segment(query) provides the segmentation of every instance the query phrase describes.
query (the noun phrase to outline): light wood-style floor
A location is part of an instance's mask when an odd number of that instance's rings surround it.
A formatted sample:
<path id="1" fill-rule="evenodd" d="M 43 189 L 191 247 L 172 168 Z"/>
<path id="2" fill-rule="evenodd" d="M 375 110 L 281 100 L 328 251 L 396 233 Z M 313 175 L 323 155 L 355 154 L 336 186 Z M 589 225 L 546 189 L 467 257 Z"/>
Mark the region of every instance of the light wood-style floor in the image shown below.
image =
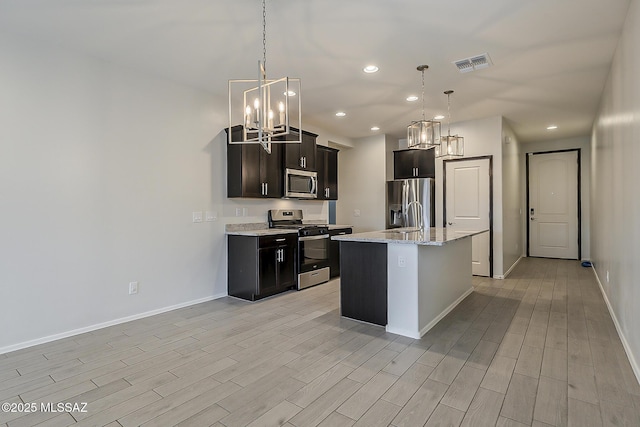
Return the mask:
<path id="1" fill-rule="evenodd" d="M 292 292 L 253 304 L 226 298 L 10 353 L 0 356 L 0 403 L 75 403 L 87 402 L 86 412 L 0 413 L 0 426 L 29 426 L 104 425 L 115 426 L 280 426 L 484 426 L 640 426 L 640 390 L 591 270 L 581 267 L 578 261 L 523 259 L 507 280 L 474 278 L 475 291 L 420 341 L 385 333 L 384 329 L 340 318 L 337 280 L 300 292 Z"/>

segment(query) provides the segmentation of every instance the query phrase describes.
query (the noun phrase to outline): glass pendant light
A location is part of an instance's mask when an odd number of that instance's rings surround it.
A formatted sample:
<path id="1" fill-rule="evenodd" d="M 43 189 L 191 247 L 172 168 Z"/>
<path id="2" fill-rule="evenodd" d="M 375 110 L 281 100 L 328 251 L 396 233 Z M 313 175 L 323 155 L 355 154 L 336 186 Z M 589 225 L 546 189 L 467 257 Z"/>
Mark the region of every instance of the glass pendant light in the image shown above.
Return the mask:
<path id="1" fill-rule="evenodd" d="M 434 120 L 426 120 L 425 114 L 424 83 L 424 71 L 430 67 L 427 65 L 418 65 L 417 70 L 421 72 L 422 78 L 422 120 L 411 122 L 407 129 L 407 139 L 409 148 L 432 148 L 435 146 L 440 144 L 441 134 L 441 123 Z"/>
<path id="2" fill-rule="evenodd" d="M 266 71 L 266 3 L 262 0 L 262 29 L 263 59 L 258 61 L 258 80 L 229 80 L 229 128 L 236 126 L 241 126 L 242 132 L 228 132 L 228 144 L 260 143 L 266 151 L 271 152 L 271 143 L 301 143 L 301 118 L 300 79 L 285 77 L 277 79 L 268 79 Z M 292 134 L 296 138 L 277 138 Z"/>
<path id="3" fill-rule="evenodd" d="M 448 90 L 443 93 L 447 95 L 448 121 L 448 135 L 442 137 L 440 146 L 436 148 L 436 152 L 435 153 L 436 157 L 462 157 L 464 154 L 464 138 L 457 135 L 452 136 L 450 126 L 451 122 L 450 101 L 450 95 L 455 92 L 452 90 Z"/>

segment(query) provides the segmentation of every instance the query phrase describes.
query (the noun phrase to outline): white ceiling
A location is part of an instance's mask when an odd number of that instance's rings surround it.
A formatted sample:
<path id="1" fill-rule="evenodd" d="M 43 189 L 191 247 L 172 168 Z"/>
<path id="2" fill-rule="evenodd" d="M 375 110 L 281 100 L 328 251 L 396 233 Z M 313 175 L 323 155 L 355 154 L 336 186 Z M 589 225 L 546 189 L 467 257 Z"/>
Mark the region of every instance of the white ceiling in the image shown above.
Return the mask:
<path id="1" fill-rule="evenodd" d="M 372 135 L 371 126 L 376 125 L 385 133 L 402 138 L 410 121 L 421 119 L 420 102 L 410 103 L 404 99 L 411 94 L 421 95 L 421 78 L 415 66 L 426 63 L 426 116 L 447 112 L 444 90 L 451 89 L 453 122 L 497 115 L 505 116 L 522 142 L 589 134 L 630 0 L 374 0 L 267 0 L 267 69 L 270 77 L 298 77 L 302 79 L 303 121 L 354 138 Z M 261 0 L 0 0 L 0 31 L 50 43 L 199 87 L 225 99 L 228 79 L 256 78 L 258 60 L 262 58 Z M 488 52 L 494 63 L 493 67 L 461 75 L 451 61 Z M 370 62 L 379 66 L 379 73 L 368 75 L 361 71 Z M 335 118 L 338 109 L 347 112 L 346 118 Z M 555 132 L 545 130 L 550 123 L 560 126 Z"/>

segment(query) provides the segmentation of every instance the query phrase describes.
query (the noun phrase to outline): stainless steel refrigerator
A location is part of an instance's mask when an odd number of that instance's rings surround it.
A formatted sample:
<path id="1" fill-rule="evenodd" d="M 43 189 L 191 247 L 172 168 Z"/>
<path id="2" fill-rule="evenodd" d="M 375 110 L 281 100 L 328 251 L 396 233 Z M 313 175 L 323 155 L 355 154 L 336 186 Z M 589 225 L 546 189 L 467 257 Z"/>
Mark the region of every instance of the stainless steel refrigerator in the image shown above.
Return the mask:
<path id="1" fill-rule="evenodd" d="M 387 181 L 386 222 L 386 229 L 404 227 L 428 228 L 435 226 L 435 181 L 431 178 L 420 178 L 416 179 L 411 179 Z"/>

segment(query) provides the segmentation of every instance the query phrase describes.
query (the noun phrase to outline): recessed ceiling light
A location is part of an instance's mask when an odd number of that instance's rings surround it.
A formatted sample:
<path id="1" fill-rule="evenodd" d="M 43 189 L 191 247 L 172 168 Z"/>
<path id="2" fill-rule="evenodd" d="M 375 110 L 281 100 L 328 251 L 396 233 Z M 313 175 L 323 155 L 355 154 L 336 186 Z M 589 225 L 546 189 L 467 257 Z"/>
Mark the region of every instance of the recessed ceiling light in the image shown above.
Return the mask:
<path id="1" fill-rule="evenodd" d="M 371 127 L 371 131 L 376 131 L 380 130 L 380 127 L 376 126 L 372 126 L 374 127 Z"/>
<path id="2" fill-rule="evenodd" d="M 552 125 L 550 126 L 549 126 L 545 129 L 550 130 L 555 130 L 559 127 L 556 125 Z"/>
<path id="3" fill-rule="evenodd" d="M 411 95 L 406 98 L 407 101 L 412 102 L 416 101 L 420 98 L 419 97 L 415 95 Z"/>
<path id="4" fill-rule="evenodd" d="M 340 112 L 336 112 L 335 115 L 338 117 L 342 117 L 346 116 L 346 113 L 342 111 L 338 111 Z"/>
<path id="5" fill-rule="evenodd" d="M 284 93 L 285 96 L 289 96 L 291 97 L 296 95 L 296 92 L 291 90 L 288 91 Z"/>
<path id="6" fill-rule="evenodd" d="M 437 115 L 433 118 L 436 120 L 441 120 L 445 118 L 445 116 L 443 115 Z"/>
<path id="7" fill-rule="evenodd" d="M 365 67 L 364 67 L 363 71 L 366 73 L 374 73 L 378 71 L 379 69 L 377 66 L 373 65 L 369 65 Z"/>

